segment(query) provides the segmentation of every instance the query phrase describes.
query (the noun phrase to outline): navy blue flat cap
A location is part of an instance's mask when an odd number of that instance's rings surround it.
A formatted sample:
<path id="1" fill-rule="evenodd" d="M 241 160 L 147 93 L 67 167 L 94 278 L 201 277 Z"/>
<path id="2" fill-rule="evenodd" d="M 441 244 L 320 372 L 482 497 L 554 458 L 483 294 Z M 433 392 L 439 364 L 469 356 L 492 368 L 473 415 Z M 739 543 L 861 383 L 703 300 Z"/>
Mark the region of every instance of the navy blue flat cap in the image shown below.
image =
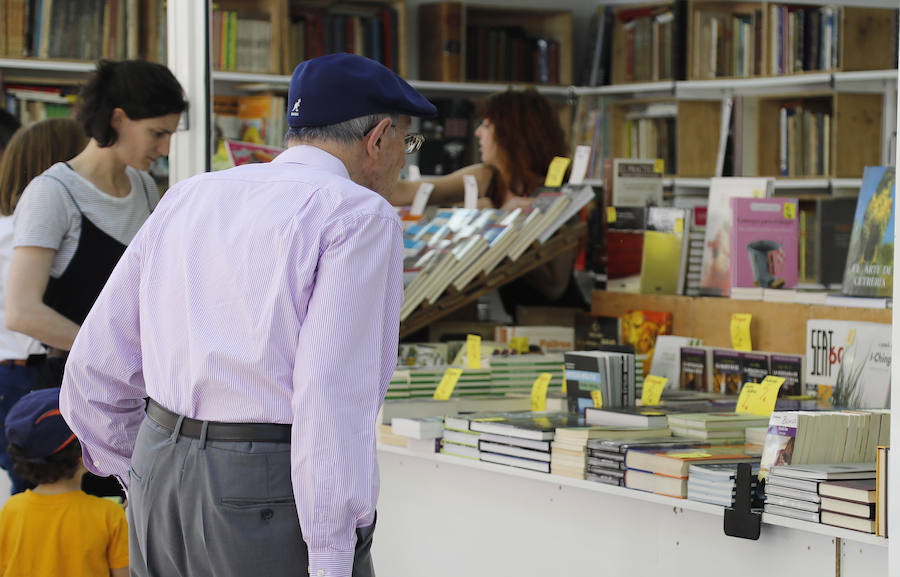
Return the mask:
<path id="1" fill-rule="evenodd" d="M 45 463 L 46 459 L 74 441 L 75 437 L 60 413 L 59 404 L 60 388 L 39 389 L 27 394 L 14 404 L 6 418 L 5 431 L 9 443 L 19 446 L 28 462 Z"/>
<path id="2" fill-rule="evenodd" d="M 437 115 L 437 108 L 398 75 L 378 62 L 361 56 L 345 53 L 339 53 L 318 57 L 302 62 L 295 68 L 291 80 L 288 99 L 288 125 L 293 128 L 332 125 L 355 118 L 372 114 L 387 113 L 405 114 L 418 117 L 433 117 Z"/>

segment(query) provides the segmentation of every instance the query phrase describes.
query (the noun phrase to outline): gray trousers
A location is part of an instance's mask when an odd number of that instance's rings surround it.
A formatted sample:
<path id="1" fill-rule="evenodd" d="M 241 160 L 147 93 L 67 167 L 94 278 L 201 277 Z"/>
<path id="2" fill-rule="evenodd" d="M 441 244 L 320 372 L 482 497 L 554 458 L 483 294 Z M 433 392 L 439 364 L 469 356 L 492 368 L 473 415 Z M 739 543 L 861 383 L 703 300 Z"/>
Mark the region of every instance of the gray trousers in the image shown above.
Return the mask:
<path id="1" fill-rule="evenodd" d="M 130 569 L 132 577 L 207 577 L 304 576 L 308 574 L 308 551 L 302 536 L 292 490 L 289 443 L 205 441 L 179 436 L 146 417 L 138 434 L 130 470 L 128 517 L 130 537 Z M 357 577 L 375 577 L 370 550 L 375 523 L 368 527 L 357 529 L 357 540 L 352 576 Z"/>

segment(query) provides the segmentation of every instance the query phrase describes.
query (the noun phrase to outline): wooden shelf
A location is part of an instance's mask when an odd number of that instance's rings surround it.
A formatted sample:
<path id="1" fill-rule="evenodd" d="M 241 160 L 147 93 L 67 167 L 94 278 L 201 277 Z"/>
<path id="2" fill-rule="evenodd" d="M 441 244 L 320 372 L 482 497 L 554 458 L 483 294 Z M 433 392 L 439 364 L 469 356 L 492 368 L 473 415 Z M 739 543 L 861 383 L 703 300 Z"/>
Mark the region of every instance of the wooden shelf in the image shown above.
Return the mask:
<path id="1" fill-rule="evenodd" d="M 869 309 L 758 301 L 736 300 L 725 298 L 634 294 L 594 291 L 592 295 L 592 314 L 604 316 L 619 316 L 629 310 L 649 310 L 673 313 L 673 334 L 703 339 L 704 346 L 731 347 L 730 324 L 731 315 L 735 313 L 752 313 L 751 338 L 755 350 L 776 351 L 787 354 L 805 354 L 806 320 L 811 319 L 828 319 L 873 322 L 890 324 L 892 320 L 892 309 Z"/>
<path id="2" fill-rule="evenodd" d="M 581 222 L 576 225 L 562 229 L 543 245 L 536 243 L 515 261 L 506 260 L 488 275 L 482 275 L 473 281 L 462 291 L 447 291 L 433 304 L 419 307 L 400 325 L 400 335 L 401 339 L 452 313 L 482 296 L 524 275 L 540 265 L 552 259 L 558 255 L 577 246 L 587 231 L 587 223 Z"/>

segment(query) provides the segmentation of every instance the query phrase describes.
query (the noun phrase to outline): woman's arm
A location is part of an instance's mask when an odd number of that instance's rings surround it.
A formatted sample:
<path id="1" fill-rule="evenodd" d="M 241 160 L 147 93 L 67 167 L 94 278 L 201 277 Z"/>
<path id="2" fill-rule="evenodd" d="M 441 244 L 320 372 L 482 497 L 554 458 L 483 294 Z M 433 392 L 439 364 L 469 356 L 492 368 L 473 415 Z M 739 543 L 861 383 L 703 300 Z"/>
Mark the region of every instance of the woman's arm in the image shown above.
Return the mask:
<path id="1" fill-rule="evenodd" d="M 50 270 L 56 251 L 49 248 L 29 246 L 21 246 L 14 249 L 7 285 L 6 314 L 6 325 L 8 329 L 28 335 L 49 346 L 64 350 L 70 349 L 80 327 L 43 303 L 43 298 L 50 276 Z"/>
<path id="2" fill-rule="evenodd" d="M 390 199 L 391 203 L 396 206 L 403 206 L 411 204 L 421 182 L 428 182 L 436 185 L 429 199 L 429 204 L 448 205 L 463 202 L 464 198 L 464 183 L 463 176 L 469 174 L 475 176 L 478 186 L 480 198 L 486 194 L 490 185 L 494 170 L 489 165 L 481 164 L 474 164 L 460 169 L 448 175 L 423 179 L 423 181 L 398 181 L 395 186 L 394 192 Z"/>

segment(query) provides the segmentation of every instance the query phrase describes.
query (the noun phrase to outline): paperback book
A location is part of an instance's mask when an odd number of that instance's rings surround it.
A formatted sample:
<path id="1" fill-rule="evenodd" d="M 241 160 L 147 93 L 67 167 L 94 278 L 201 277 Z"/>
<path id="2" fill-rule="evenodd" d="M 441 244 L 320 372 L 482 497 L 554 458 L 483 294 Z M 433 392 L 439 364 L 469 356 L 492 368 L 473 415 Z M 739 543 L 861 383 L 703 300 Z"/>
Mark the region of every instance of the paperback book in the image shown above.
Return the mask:
<path id="1" fill-rule="evenodd" d="M 731 205 L 734 222 L 731 231 L 731 287 L 794 288 L 798 281 L 798 242 L 799 234 L 796 199 L 774 198 L 759 199 L 751 198 L 731 198 Z"/>
<path id="2" fill-rule="evenodd" d="M 851 237 L 843 283 L 843 294 L 850 296 L 873 297 L 892 297 L 895 186 L 894 177 L 895 172 L 893 167 L 865 167 L 852 229 Z"/>

